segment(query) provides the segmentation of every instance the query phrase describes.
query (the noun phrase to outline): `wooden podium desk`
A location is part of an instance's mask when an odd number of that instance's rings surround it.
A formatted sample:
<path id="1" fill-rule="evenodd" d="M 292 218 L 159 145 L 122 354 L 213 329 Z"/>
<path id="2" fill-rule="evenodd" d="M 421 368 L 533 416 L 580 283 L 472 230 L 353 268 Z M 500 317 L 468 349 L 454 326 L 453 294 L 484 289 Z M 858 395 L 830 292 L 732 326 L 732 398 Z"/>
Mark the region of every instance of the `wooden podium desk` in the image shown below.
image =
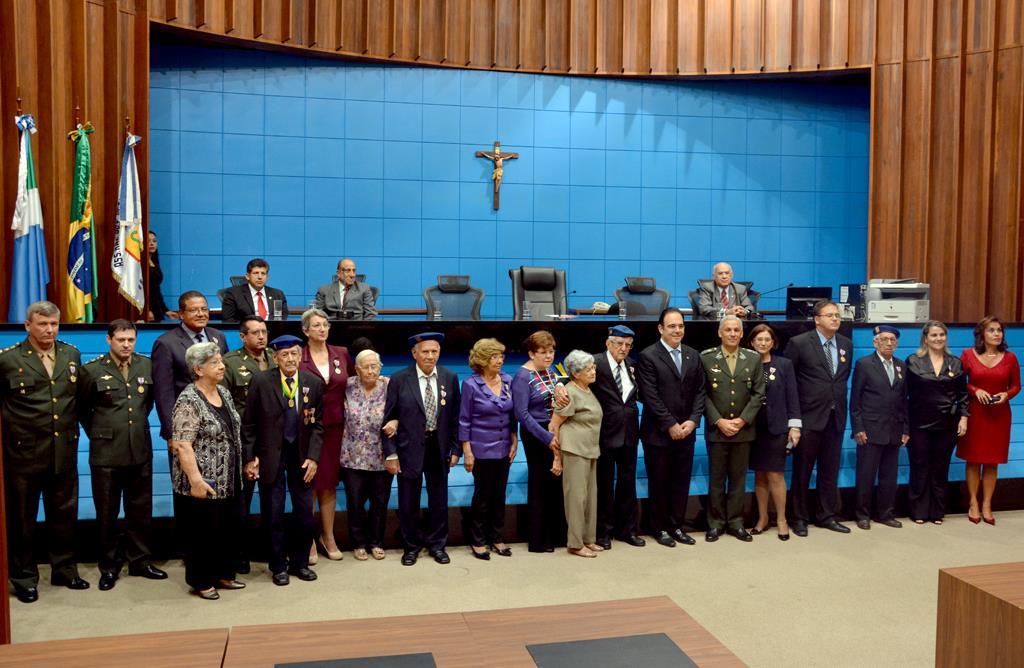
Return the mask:
<path id="1" fill-rule="evenodd" d="M 39 668 L 53 666 L 59 668 L 134 668 L 140 666 L 147 668 L 220 668 L 228 641 L 229 628 L 99 637 L 27 643 L 0 646 L 0 668 L 12 667 Z"/>
<path id="2" fill-rule="evenodd" d="M 983 666 L 987 668 L 1016 667 L 1024 665 L 1024 562 L 940 569 L 938 587 L 938 610 L 935 666 L 940 667 Z"/>

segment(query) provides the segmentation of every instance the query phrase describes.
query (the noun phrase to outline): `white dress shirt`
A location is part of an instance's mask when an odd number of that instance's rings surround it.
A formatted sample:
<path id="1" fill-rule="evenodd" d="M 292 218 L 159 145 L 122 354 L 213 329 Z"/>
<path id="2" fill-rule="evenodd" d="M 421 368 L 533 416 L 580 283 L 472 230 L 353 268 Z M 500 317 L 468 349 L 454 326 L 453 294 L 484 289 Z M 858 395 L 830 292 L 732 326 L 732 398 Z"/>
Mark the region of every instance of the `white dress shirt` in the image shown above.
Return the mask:
<path id="1" fill-rule="evenodd" d="M 625 402 L 630 393 L 633 389 L 634 385 L 629 375 L 625 359 L 620 363 L 616 362 L 611 353 L 606 351 L 607 360 L 614 380 L 616 366 L 621 367 L 620 371 L 622 387 L 622 401 Z"/>

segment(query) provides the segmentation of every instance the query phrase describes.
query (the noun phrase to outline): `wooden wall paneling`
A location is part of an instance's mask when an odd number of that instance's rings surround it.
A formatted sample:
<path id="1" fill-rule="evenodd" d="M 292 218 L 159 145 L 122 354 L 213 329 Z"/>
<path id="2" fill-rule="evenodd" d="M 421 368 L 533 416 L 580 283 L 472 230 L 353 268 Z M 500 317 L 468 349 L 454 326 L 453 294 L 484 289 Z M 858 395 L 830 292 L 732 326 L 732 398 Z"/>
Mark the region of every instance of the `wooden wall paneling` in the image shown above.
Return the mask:
<path id="1" fill-rule="evenodd" d="M 530 71 L 542 71 L 546 65 L 546 56 L 545 49 L 546 45 L 545 6 L 544 0 L 520 0 L 520 62 L 522 69 Z"/>
<path id="2" fill-rule="evenodd" d="M 996 314 L 1016 314 L 1020 297 L 1018 289 L 1021 282 L 1021 230 L 1019 212 L 1019 169 L 1021 162 L 1021 104 L 1020 83 L 1024 74 L 1023 52 L 1021 47 L 998 50 L 996 66 L 991 192 L 991 207 L 992 241 L 990 253 L 989 309 Z"/>
<path id="3" fill-rule="evenodd" d="M 235 0 L 224 0 L 224 30 L 225 34 L 230 34 L 234 31 L 236 26 L 235 17 Z"/>
<path id="4" fill-rule="evenodd" d="M 733 0 L 732 51 L 732 61 L 731 70 L 742 72 L 760 72 L 764 63 L 764 35 L 766 31 L 764 26 L 765 10 L 765 0 Z"/>
<path id="5" fill-rule="evenodd" d="M 387 58 L 392 57 L 393 50 L 392 46 L 393 4 L 394 0 L 374 0 L 366 4 L 366 29 L 366 54 L 371 56 Z"/>
<path id="6" fill-rule="evenodd" d="M 901 62 L 903 57 L 904 6 L 903 0 L 876 0 L 876 63 L 884 64 Z"/>
<path id="7" fill-rule="evenodd" d="M 849 58 L 851 11 L 851 0 L 829 0 L 821 3 L 819 45 L 820 63 L 822 68 L 848 68 Z"/>
<path id="8" fill-rule="evenodd" d="M 1000 18 L 998 24 L 997 47 L 1005 48 L 1022 45 L 1022 32 L 1024 32 L 1024 4 L 1019 0 L 1000 0 L 998 7 Z"/>
<path id="9" fill-rule="evenodd" d="M 623 39 L 623 73 L 646 75 L 650 73 L 651 34 L 650 29 L 650 3 L 646 0 L 623 0 L 623 21 L 622 25 Z"/>
<path id="10" fill-rule="evenodd" d="M 971 0 L 965 4 L 966 14 L 964 22 L 966 30 L 966 53 L 973 53 L 981 51 L 991 50 L 994 42 L 995 30 L 994 31 L 995 0 Z"/>
<path id="11" fill-rule="evenodd" d="M 908 62 L 930 58 L 933 51 L 932 42 L 935 31 L 933 29 L 935 0 L 906 0 L 906 18 L 905 33 L 906 53 L 905 58 Z"/>
<path id="12" fill-rule="evenodd" d="M 519 43 L 521 31 L 519 21 L 519 0 L 497 0 L 495 6 L 495 61 L 497 67 L 508 69 L 516 69 L 520 66 L 519 57 Z"/>
<path id="13" fill-rule="evenodd" d="M 703 30 L 706 36 L 715 36 L 704 40 L 704 63 L 705 71 L 711 74 L 730 73 L 734 72 L 733 59 L 734 36 L 733 29 L 733 17 L 734 3 L 730 0 L 718 2 L 709 2 L 705 4 Z"/>
<path id="14" fill-rule="evenodd" d="M 570 40 L 569 36 L 571 29 L 570 0 L 545 0 L 545 22 L 546 68 L 556 72 L 568 72 L 570 65 Z"/>
<path id="15" fill-rule="evenodd" d="M 849 35 L 848 40 L 849 67 L 862 67 L 871 65 L 873 61 L 873 54 L 875 22 L 875 0 L 850 0 L 849 13 Z"/>
<path id="16" fill-rule="evenodd" d="M 136 160 L 139 177 L 141 208 L 143 215 L 143 231 L 149 230 L 149 145 L 149 118 L 150 24 L 146 12 L 146 5 L 149 0 L 138 0 L 134 11 L 130 13 L 130 23 L 133 40 L 129 59 L 132 90 L 128 96 L 129 104 L 133 111 L 131 121 L 132 132 L 145 140 L 136 146 Z M 148 271 L 143 270 L 143 274 L 147 306 L 149 303 L 149 292 Z M 143 263 L 145 268 L 147 262 L 144 258 Z"/>
<path id="17" fill-rule="evenodd" d="M 572 0 L 569 7 L 571 14 L 568 34 L 570 41 L 570 55 L 569 72 L 583 74 L 590 74 L 598 71 L 598 7 L 601 0 Z"/>
<path id="18" fill-rule="evenodd" d="M 677 0 L 677 71 L 681 74 L 693 74 L 704 73 L 704 14 L 705 0 Z"/>
<path id="19" fill-rule="evenodd" d="M 793 59 L 793 0 L 765 0 L 764 37 L 764 63 L 765 71 L 772 72 L 784 72 L 792 69 Z"/>
<path id="20" fill-rule="evenodd" d="M 470 46 L 469 60 L 472 65 L 478 67 L 493 68 L 496 63 L 494 38 L 495 40 L 495 8 L 492 0 L 470 0 L 470 19 L 469 24 Z"/>
<path id="21" fill-rule="evenodd" d="M 990 84 L 993 55 L 990 51 L 964 54 L 963 116 L 962 125 L 963 129 L 961 170 L 960 235 L 964 242 L 961 246 L 957 272 L 961 295 L 976 295 L 982 298 L 960 300 L 957 316 L 963 320 L 976 320 L 983 316 L 987 307 L 990 235 L 992 231 L 989 225 L 989 180 L 991 176 L 991 130 L 992 106 Z"/>
<path id="22" fill-rule="evenodd" d="M 264 0 L 252 0 L 253 4 L 252 15 L 252 34 L 254 38 L 260 38 L 264 36 L 265 26 L 265 13 Z"/>
<path id="23" fill-rule="evenodd" d="M 624 43 L 622 30 L 624 9 L 623 0 L 603 0 L 596 5 L 596 37 L 597 47 L 596 56 L 597 60 L 595 68 L 598 72 L 606 74 L 620 74 L 623 69 L 623 53 Z M 698 0 L 680 0 L 680 2 L 695 2 Z"/>
<path id="24" fill-rule="evenodd" d="M 14 48 L 0 49 L 0 160 L 2 165 L 17 165 L 19 151 L 19 135 L 8 126 L 4 127 L 2 118 L 12 119 L 21 113 L 29 113 L 17 76 L 18 60 L 13 56 L 17 52 L 16 36 L 11 32 L 15 25 L 16 3 L 0 2 L 0 40 L 7 45 L 14 43 Z M 14 208 L 14 199 L 17 187 L 17 169 L 2 169 L 0 175 L 0 220 L 12 220 Z M 9 225 L 0 224 L 0 266 L 11 267 L 12 234 Z M 5 619 L 0 628 L 0 643 L 10 643 L 9 602 L 4 610 Z M 6 559 L 0 558 L 0 577 L 0 596 L 7 597 Z M 9 303 L 9 290 L 0 288 L 0 319 L 6 319 Z M 32 141 L 34 154 L 38 154 L 38 141 L 34 137 Z M 4 282 L 0 276 L 0 286 Z"/>
<path id="25" fill-rule="evenodd" d="M 960 54 L 961 28 L 961 20 L 963 9 L 963 0 L 933 0 L 935 31 L 935 54 L 937 58 L 956 56 Z"/>
<path id="26" fill-rule="evenodd" d="M 420 55 L 419 32 L 420 0 L 394 0 L 394 30 L 393 45 L 394 55 L 404 60 L 416 60 Z"/>
<path id="27" fill-rule="evenodd" d="M 899 227 L 900 223 L 900 206 L 902 129 L 901 125 L 903 100 L 902 92 L 903 68 L 901 64 L 876 65 L 874 76 L 872 95 L 872 124 L 870 218 L 868 246 L 868 277 L 897 275 L 899 271 L 900 247 Z"/>
<path id="28" fill-rule="evenodd" d="M 110 149 L 111 135 L 119 135 L 118 122 L 114 119 L 114 127 L 110 127 L 110 105 L 115 107 L 114 116 L 116 120 L 116 97 L 112 100 L 107 96 L 112 87 L 116 90 L 116 66 L 116 53 L 112 63 L 105 51 L 110 47 L 105 44 L 109 10 L 107 6 L 86 0 L 85 9 L 84 41 L 85 45 L 85 97 L 87 102 L 82 107 L 82 122 L 91 122 L 96 131 L 89 135 L 91 158 L 91 198 L 94 235 L 91 240 L 97 261 L 93 268 L 99 292 L 95 307 L 96 319 L 101 320 L 111 303 L 109 287 L 111 280 L 109 265 L 110 241 L 105 232 L 110 196 L 103 169 L 110 159 Z M 68 148 L 73 150 L 74 144 L 68 141 Z M 115 79 L 112 86 L 108 82 L 111 78 Z"/>
<path id="29" fill-rule="evenodd" d="M 367 0 L 345 0 L 341 5 L 342 16 L 341 20 L 343 31 L 342 42 L 344 46 L 343 50 L 347 53 L 354 54 L 364 54 L 368 52 L 366 28 Z"/>
<path id="30" fill-rule="evenodd" d="M 901 258 L 898 274 L 902 277 L 922 277 L 927 273 L 926 259 L 932 241 L 929 237 L 927 221 L 928 209 L 928 186 L 931 166 L 929 162 L 930 144 L 929 114 L 931 90 L 931 68 L 929 59 L 909 62 L 905 65 L 904 101 L 902 115 L 902 135 L 900 180 L 901 204 L 899 223 Z"/>
<path id="31" fill-rule="evenodd" d="M 443 63 L 445 56 L 445 23 L 446 19 L 445 0 L 420 0 L 419 9 L 418 41 L 419 45 L 417 61 Z"/>
<path id="32" fill-rule="evenodd" d="M 316 0 L 306 0 L 304 7 L 302 8 L 303 24 L 303 34 L 302 39 L 304 45 L 310 48 L 322 48 L 323 41 L 320 37 L 319 33 L 319 29 L 322 24 L 320 15 L 321 11 L 324 7 Z"/>
<path id="33" fill-rule="evenodd" d="M 958 194 L 960 150 L 960 101 L 961 95 L 960 58 L 936 58 L 933 64 L 933 75 L 931 107 L 929 188 L 926 194 L 928 201 L 928 249 L 925 275 L 931 284 L 932 317 L 948 320 L 955 320 L 958 295 L 956 273 L 960 243 L 958 220 Z"/>
<path id="34" fill-rule="evenodd" d="M 793 19 L 794 32 L 793 37 L 793 68 L 805 71 L 813 71 L 820 68 L 822 60 L 821 47 L 821 20 L 822 4 L 821 0 L 794 0 Z"/>
<path id="35" fill-rule="evenodd" d="M 678 70 L 678 64 L 677 60 L 678 50 L 679 29 L 677 25 L 678 17 L 678 7 L 677 0 L 652 0 L 651 6 L 650 29 L 651 36 L 650 45 L 650 68 L 652 74 L 676 74 Z"/>
<path id="36" fill-rule="evenodd" d="M 470 30 L 469 22 L 470 16 L 470 0 L 446 0 L 446 54 L 447 62 L 458 65 L 462 65 L 468 61 L 470 56 L 469 52 Z"/>

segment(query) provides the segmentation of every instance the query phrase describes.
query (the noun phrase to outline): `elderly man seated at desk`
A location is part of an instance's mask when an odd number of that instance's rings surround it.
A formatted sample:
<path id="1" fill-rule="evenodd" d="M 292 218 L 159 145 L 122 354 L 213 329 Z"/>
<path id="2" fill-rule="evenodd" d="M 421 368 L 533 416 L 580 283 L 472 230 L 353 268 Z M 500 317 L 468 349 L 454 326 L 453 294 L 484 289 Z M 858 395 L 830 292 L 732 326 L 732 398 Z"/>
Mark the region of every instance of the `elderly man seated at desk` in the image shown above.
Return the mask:
<path id="1" fill-rule="evenodd" d="M 330 283 L 319 287 L 315 297 L 315 307 L 327 313 L 329 319 L 371 320 L 377 316 L 373 292 L 370 285 L 356 281 L 356 265 L 353 259 L 344 258 L 337 264 L 336 279 Z"/>
<path id="2" fill-rule="evenodd" d="M 707 319 L 720 319 L 726 315 L 734 315 L 740 318 L 744 318 L 753 313 L 754 309 L 747 286 L 733 282 L 733 269 L 728 263 L 720 262 L 713 267 L 713 280 L 698 280 L 697 307 L 699 317 Z"/>

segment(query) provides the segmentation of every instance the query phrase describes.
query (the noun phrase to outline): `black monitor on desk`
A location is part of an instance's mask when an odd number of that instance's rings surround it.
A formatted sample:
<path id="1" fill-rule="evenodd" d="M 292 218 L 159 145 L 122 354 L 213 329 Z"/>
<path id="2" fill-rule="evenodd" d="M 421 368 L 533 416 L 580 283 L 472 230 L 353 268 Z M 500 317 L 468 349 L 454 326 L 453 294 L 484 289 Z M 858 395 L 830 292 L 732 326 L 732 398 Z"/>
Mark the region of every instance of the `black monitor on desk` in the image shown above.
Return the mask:
<path id="1" fill-rule="evenodd" d="M 832 287 L 800 287 L 792 286 L 787 288 L 786 303 L 786 320 L 808 320 L 813 319 L 813 308 L 815 303 L 822 300 L 830 300 L 832 296 Z"/>

